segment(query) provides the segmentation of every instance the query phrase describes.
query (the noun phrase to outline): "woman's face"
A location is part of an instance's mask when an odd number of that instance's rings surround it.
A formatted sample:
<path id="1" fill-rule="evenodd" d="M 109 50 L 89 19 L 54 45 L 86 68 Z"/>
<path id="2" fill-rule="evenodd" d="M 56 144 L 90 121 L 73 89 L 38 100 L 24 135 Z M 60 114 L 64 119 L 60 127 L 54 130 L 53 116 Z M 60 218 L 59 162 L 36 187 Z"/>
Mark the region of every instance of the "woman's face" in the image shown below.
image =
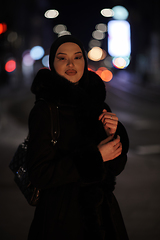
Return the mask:
<path id="1" fill-rule="evenodd" d="M 80 80 L 83 75 L 84 72 L 85 62 L 81 48 L 75 43 L 71 42 L 66 42 L 59 46 L 59 47 L 57 50 L 53 64 L 56 71 L 59 75 L 65 78 L 71 82 L 76 83 Z"/>

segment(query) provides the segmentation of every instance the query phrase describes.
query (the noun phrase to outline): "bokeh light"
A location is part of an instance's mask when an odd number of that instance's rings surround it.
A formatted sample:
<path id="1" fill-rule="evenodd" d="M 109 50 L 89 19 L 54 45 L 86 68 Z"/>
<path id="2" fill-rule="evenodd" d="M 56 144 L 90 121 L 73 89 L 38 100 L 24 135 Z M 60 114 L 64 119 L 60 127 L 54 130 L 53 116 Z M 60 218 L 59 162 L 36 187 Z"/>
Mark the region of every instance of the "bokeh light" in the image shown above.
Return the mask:
<path id="1" fill-rule="evenodd" d="M 101 40 L 105 38 L 105 33 L 99 30 L 96 30 L 92 32 L 92 37 L 97 40 Z"/>
<path id="2" fill-rule="evenodd" d="M 91 41 L 90 39 L 89 46 L 90 48 L 97 47 L 101 47 L 101 42 L 99 40 L 93 39 Z"/>
<path id="3" fill-rule="evenodd" d="M 31 57 L 30 52 L 31 51 L 27 50 L 22 54 L 22 63 L 26 66 L 32 66 L 34 64 L 35 60 Z"/>
<path id="4" fill-rule="evenodd" d="M 107 54 L 105 50 L 103 48 L 102 50 L 102 55 L 101 60 L 104 60 L 106 58 Z"/>
<path id="5" fill-rule="evenodd" d="M 103 81 L 107 82 L 111 81 L 113 77 L 113 73 L 111 71 L 104 67 L 100 67 L 96 72 L 101 78 Z"/>
<path id="6" fill-rule="evenodd" d="M 11 72 L 13 72 L 16 68 L 16 61 L 13 59 L 11 59 L 7 61 L 5 65 L 5 70 L 10 73 Z"/>
<path id="7" fill-rule="evenodd" d="M 44 54 L 44 49 L 40 46 L 36 46 L 32 48 L 30 52 L 31 57 L 35 60 L 38 60 L 42 58 Z"/>
<path id="8" fill-rule="evenodd" d="M 130 61 L 130 59 L 126 57 L 127 58 L 120 57 L 117 57 L 113 58 L 112 62 L 114 66 L 115 67 L 119 69 L 123 69 L 127 67 L 129 65 Z"/>
<path id="9" fill-rule="evenodd" d="M 101 74 L 101 77 L 103 81 L 108 82 L 112 80 L 113 76 L 112 72 L 111 71 L 107 69 L 108 70 L 104 70 Z"/>
<path id="10" fill-rule="evenodd" d="M 102 16 L 107 17 L 112 17 L 114 14 L 113 10 L 108 8 L 104 8 L 106 9 L 102 9 L 101 12 Z"/>
<path id="11" fill-rule="evenodd" d="M 110 55 L 114 57 L 121 56 L 129 56 L 131 52 L 130 32 L 130 23 L 124 20 L 112 20 L 108 22 L 108 51 Z"/>
<path id="12" fill-rule="evenodd" d="M 92 68 L 88 67 L 88 70 L 94 72 L 95 72 Z"/>
<path id="13" fill-rule="evenodd" d="M 66 31 L 67 29 L 67 27 L 66 26 L 62 24 L 57 24 L 59 25 L 56 25 L 53 29 L 54 32 L 58 34 L 63 31 Z"/>
<path id="14" fill-rule="evenodd" d="M 45 55 L 42 60 L 42 62 L 43 66 L 49 68 L 49 55 Z"/>
<path id="15" fill-rule="evenodd" d="M 54 18 L 58 17 L 59 13 L 57 10 L 53 9 L 51 10 L 47 10 L 44 15 L 46 18 Z"/>
<path id="16" fill-rule="evenodd" d="M 0 23 L 0 34 L 1 34 L 7 31 L 7 24 L 5 23 Z"/>
<path id="17" fill-rule="evenodd" d="M 11 32 L 9 33 L 7 38 L 8 42 L 12 42 L 11 43 L 17 40 L 18 36 L 16 32 Z"/>
<path id="18" fill-rule="evenodd" d="M 61 31 L 58 35 L 58 37 L 66 35 L 70 35 L 72 34 L 68 31 Z"/>
<path id="19" fill-rule="evenodd" d="M 101 73 L 106 70 L 108 69 L 105 67 L 101 67 L 97 69 L 96 74 L 100 76 L 101 78 Z"/>
<path id="20" fill-rule="evenodd" d="M 93 47 L 88 53 L 88 58 L 92 60 L 93 61 L 97 61 L 101 60 L 103 54 L 103 50 L 99 47 Z"/>
<path id="21" fill-rule="evenodd" d="M 103 32 L 107 32 L 107 25 L 103 23 L 99 23 L 101 24 L 97 24 L 95 28 L 98 30 L 99 30 Z"/>
<path id="22" fill-rule="evenodd" d="M 128 17 L 129 13 L 125 7 L 121 6 L 116 6 L 112 8 L 112 9 L 114 13 L 113 18 L 119 20 L 126 20 Z"/>
<path id="23" fill-rule="evenodd" d="M 103 63 L 107 68 L 111 69 L 113 67 L 112 62 L 112 57 L 111 56 L 108 56 L 104 59 Z"/>

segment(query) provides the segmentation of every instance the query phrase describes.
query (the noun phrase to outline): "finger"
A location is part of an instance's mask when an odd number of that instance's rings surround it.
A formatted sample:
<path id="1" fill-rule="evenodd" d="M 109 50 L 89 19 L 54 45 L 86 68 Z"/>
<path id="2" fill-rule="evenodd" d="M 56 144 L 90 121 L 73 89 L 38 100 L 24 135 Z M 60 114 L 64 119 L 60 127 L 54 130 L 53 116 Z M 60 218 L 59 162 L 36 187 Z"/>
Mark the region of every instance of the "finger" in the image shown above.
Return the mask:
<path id="1" fill-rule="evenodd" d="M 115 148 L 117 148 L 121 145 L 118 144 L 121 143 L 120 140 L 120 138 L 117 138 L 113 140 L 112 143 Z"/>
<path id="2" fill-rule="evenodd" d="M 104 125 L 108 123 L 109 124 L 118 125 L 118 118 L 117 117 L 113 117 L 113 115 L 111 120 L 111 116 L 103 116 L 101 119 L 101 121 L 103 124 Z"/>
<path id="3" fill-rule="evenodd" d="M 100 119 L 106 115 L 107 116 L 108 114 L 108 118 L 111 118 L 111 116 L 116 116 L 116 114 L 115 113 L 107 112 L 107 110 L 105 109 L 103 109 L 102 113 L 99 117 L 99 120 L 102 120 Z"/>
<path id="4" fill-rule="evenodd" d="M 99 121 L 104 115 L 105 112 L 106 114 L 107 110 L 105 109 L 103 109 L 102 113 L 99 117 Z"/>
<path id="5" fill-rule="evenodd" d="M 102 141 L 101 140 L 101 144 L 105 144 L 109 142 L 113 139 L 114 135 L 112 135 L 108 137 Z"/>
<path id="6" fill-rule="evenodd" d="M 111 124 L 107 123 L 105 124 L 104 125 L 105 130 L 106 129 L 110 129 L 111 131 L 111 132 L 115 133 L 117 129 L 117 124 Z"/>
<path id="7" fill-rule="evenodd" d="M 112 126 L 117 126 L 118 125 L 118 121 L 116 120 L 115 120 L 111 119 L 113 120 L 106 118 L 102 120 L 101 120 L 103 124 L 103 125 L 110 124 Z"/>
<path id="8" fill-rule="evenodd" d="M 113 146 L 115 153 L 122 152 L 122 143 L 121 142 L 117 143 L 117 144 Z"/>
<path id="9" fill-rule="evenodd" d="M 98 119 L 100 120 L 104 117 L 104 113 L 102 113 L 99 117 Z"/>
<path id="10" fill-rule="evenodd" d="M 115 151 L 120 150 L 121 152 L 122 146 L 122 145 L 123 144 L 119 143 L 115 145 L 114 146 Z"/>
<path id="11" fill-rule="evenodd" d="M 107 110 L 105 109 L 103 109 L 102 113 L 99 117 L 99 120 L 101 120 L 101 119 L 104 115 L 106 112 L 107 114 Z"/>
<path id="12" fill-rule="evenodd" d="M 115 152 L 115 157 L 113 158 L 116 158 L 121 155 L 122 150 L 118 150 L 120 151 Z"/>
<path id="13" fill-rule="evenodd" d="M 113 121 L 111 120 L 115 121 L 118 121 L 118 116 L 117 118 L 116 114 L 112 114 L 110 113 L 109 115 L 108 111 L 106 115 L 105 113 L 102 117 L 102 119 L 107 119 Z"/>

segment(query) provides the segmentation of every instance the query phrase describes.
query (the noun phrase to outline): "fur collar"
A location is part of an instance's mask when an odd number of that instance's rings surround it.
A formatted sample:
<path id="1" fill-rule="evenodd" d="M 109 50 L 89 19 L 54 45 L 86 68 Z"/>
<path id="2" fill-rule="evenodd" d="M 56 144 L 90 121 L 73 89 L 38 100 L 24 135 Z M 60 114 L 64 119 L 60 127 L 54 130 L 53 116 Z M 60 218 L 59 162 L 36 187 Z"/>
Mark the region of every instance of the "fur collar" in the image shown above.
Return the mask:
<path id="1" fill-rule="evenodd" d="M 79 84 L 76 85 L 70 82 L 66 79 L 58 75 L 53 76 L 52 72 L 48 69 L 40 69 L 35 77 L 31 87 L 31 91 L 36 95 L 36 99 L 41 98 L 43 98 L 49 101 L 55 101 L 64 104 L 78 105 L 82 103 L 92 102 L 94 105 L 101 104 L 104 102 L 106 95 L 105 85 L 99 76 L 93 72 L 89 71 L 88 72 L 86 79 L 87 85 L 86 83 L 85 88 L 81 83 L 81 79 L 79 83 Z"/>

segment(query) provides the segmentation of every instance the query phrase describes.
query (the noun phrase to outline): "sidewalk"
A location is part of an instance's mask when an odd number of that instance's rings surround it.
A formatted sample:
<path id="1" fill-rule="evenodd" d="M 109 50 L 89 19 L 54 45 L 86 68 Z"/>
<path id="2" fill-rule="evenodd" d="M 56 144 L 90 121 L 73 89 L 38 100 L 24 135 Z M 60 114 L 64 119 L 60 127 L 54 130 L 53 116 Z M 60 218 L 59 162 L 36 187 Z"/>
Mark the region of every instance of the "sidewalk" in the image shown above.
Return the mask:
<path id="1" fill-rule="evenodd" d="M 0 199 L 0 236 L 1 240 L 26 240 L 28 232 L 33 216 L 34 212 L 34 208 L 29 206 L 25 199 L 18 188 L 14 182 L 14 176 L 8 166 L 19 143 L 23 141 L 26 136 L 28 131 L 27 126 L 27 114 L 32 104 L 30 98 L 26 90 L 24 89 L 21 91 L 11 91 L 10 89 L 6 89 L 0 96 L 0 151 L 1 155 L 0 162 L 0 192 L 1 190 Z M 15 103 L 17 105 L 13 111 L 12 107 Z"/>

